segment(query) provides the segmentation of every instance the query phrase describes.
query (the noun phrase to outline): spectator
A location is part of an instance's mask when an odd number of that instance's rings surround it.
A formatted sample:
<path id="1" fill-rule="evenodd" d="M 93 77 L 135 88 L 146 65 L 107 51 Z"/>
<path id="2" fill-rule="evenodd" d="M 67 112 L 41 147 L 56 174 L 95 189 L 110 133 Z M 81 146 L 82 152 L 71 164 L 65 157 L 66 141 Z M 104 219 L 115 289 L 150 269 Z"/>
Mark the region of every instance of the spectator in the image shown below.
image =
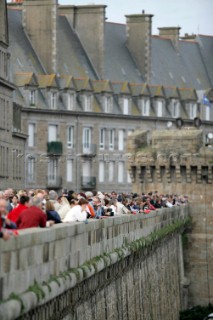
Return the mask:
<path id="1" fill-rule="evenodd" d="M 12 199 L 12 201 L 11 205 L 13 209 L 17 207 L 19 204 L 19 199 L 17 195 L 14 195 Z"/>
<path id="2" fill-rule="evenodd" d="M 7 228 L 12 229 L 16 229 L 16 225 L 6 217 L 7 213 L 7 201 L 4 199 L 0 199 L 0 230 L 2 233 L 2 229 Z"/>
<path id="3" fill-rule="evenodd" d="M 55 211 L 54 205 L 51 201 L 47 201 L 46 204 L 46 209 L 47 221 L 49 221 L 50 220 L 55 222 L 56 223 L 60 223 L 62 222 L 60 217 L 57 211 Z"/>
<path id="4" fill-rule="evenodd" d="M 77 205 L 70 209 L 63 220 L 63 222 L 67 222 L 82 221 L 86 221 L 87 217 L 86 206 L 87 208 L 88 202 L 87 200 L 82 198 L 82 199 L 79 200 L 78 205 Z"/>
<path id="5" fill-rule="evenodd" d="M 38 227 L 45 228 L 46 226 L 47 217 L 46 216 L 42 210 L 42 199 L 40 198 L 34 197 L 31 201 L 32 206 L 22 211 L 16 222 L 17 227 L 20 229 L 30 228 L 34 227 Z"/>
<path id="6" fill-rule="evenodd" d="M 7 203 L 6 209 L 8 213 L 9 212 L 12 211 L 13 208 L 10 202 L 10 196 L 11 194 L 9 189 L 7 190 L 5 190 L 4 195 L 4 197 Z"/>
<path id="7" fill-rule="evenodd" d="M 29 203 L 29 197 L 24 195 L 23 194 L 20 198 L 19 205 L 10 212 L 9 213 L 7 216 L 7 218 L 14 222 L 15 224 L 16 222 L 22 211 L 23 211 L 28 208 L 30 204 Z"/>

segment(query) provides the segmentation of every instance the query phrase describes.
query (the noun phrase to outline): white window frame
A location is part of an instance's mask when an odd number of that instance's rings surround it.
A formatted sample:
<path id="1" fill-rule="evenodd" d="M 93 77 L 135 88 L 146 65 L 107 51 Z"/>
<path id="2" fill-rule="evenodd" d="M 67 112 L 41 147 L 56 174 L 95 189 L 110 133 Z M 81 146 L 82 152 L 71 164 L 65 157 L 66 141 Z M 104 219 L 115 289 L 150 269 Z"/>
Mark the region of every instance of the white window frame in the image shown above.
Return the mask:
<path id="1" fill-rule="evenodd" d="M 157 117 L 163 117 L 163 113 L 164 101 L 160 99 L 156 100 L 156 109 Z"/>
<path id="2" fill-rule="evenodd" d="M 67 159 L 66 178 L 67 182 L 72 182 L 73 180 L 73 159 Z"/>
<path id="3" fill-rule="evenodd" d="M 83 151 L 86 152 L 90 151 L 91 149 L 91 145 L 92 131 L 90 127 L 87 127 L 83 128 L 83 137 L 82 135 L 83 142 L 82 140 L 83 144 Z"/>
<path id="4" fill-rule="evenodd" d="M 109 182 L 113 182 L 114 180 L 115 163 L 114 161 L 109 161 L 108 168 L 108 180 Z"/>
<path id="5" fill-rule="evenodd" d="M 105 113 L 110 113 L 111 109 L 111 100 L 112 102 L 111 96 L 103 96 L 103 108 Z"/>
<path id="6" fill-rule="evenodd" d="M 191 120 L 192 118 L 192 120 L 197 117 L 197 103 L 193 102 L 192 102 L 190 103 L 189 104 L 189 116 Z"/>
<path id="7" fill-rule="evenodd" d="M 123 161 L 119 161 L 118 164 L 118 183 L 124 183 L 124 163 Z"/>
<path id="8" fill-rule="evenodd" d="M 119 151 L 123 151 L 124 149 L 124 131 L 123 129 L 119 129 L 118 132 L 118 149 Z"/>
<path id="9" fill-rule="evenodd" d="M 100 131 L 100 141 L 99 146 L 100 150 L 104 150 L 105 148 L 106 133 L 106 129 L 105 128 L 101 128 Z"/>
<path id="10" fill-rule="evenodd" d="M 71 148 L 69 149 L 73 148 L 74 138 L 74 128 L 73 126 L 69 126 L 68 128 L 67 126 L 67 148 Z"/>
<path id="11" fill-rule="evenodd" d="M 170 106 L 171 104 L 172 117 L 174 118 L 178 118 L 180 115 L 180 104 L 179 100 L 175 99 L 171 99 L 171 103 Z"/>
<path id="12" fill-rule="evenodd" d="M 74 93 L 68 92 L 67 95 L 67 110 L 71 110 L 70 111 L 74 110 L 75 101 L 75 97 Z"/>
<path id="13" fill-rule="evenodd" d="M 149 116 L 150 114 L 150 99 L 148 98 L 142 98 L 141 101 L 141 108 L 142 116 Z"/>
<path id="14" fill-rule="evenodd" d="M 58 127 L 57 125 L 49 124 L 48 127 L 48 142 L 58 141 L 57 140 L 57 133 Z"/>
<path id="15" fill-rule="evenodd" d="M 115 129 L 110 129 L 109 132 L 109 150 L 113 151 L 115 146 Z"/>
<path id="16" fill-rule="evenodd" d="M 35 158 L 33 157 L 28 157 L 27 160 L 27 177 L 28 183 L 31 183 L 35 181 Z"/>
<path id="17" fill-rule="evenodd" d="M 124 115 L 128 115 L 129 113 L 129 98 L 124 97 L 123 100 L 123 113 Z"/>
<path id="18" fill-rule="evenodd" d="M 35 147 L 35 124 L 33 123 L 29 123 L 28 126 L 28 147 Z"/>
<path id="19" fill-rule="evenodd" d="M 84 108 L 85 112 L 89 112 L 91 111 L 92 101 L 92 96 L 90 95 L 84 95 Z"/>
<path id="20" fill-rule="evenodd" d="M 55 110 L 56 108 L 57 110 L 57 92 L 53 91 L 51 91 L 50 94 L 50 108 Z"/>
<path id="21" fill-rule="evenodd" d="M 206 121 L 210 121 L 211 115 L 211 107 L 208 105 L 204 106 L 206 107 L 205 110 L 205 119 Z"/>
<path id="22" fill-rule="evenodd" d="M 105 162 L 102 160 L 100 160 L 99 163 L 99 182 L 101 183 L 105 182 Z"/>
<path id="23" fill-rule="evenodd" d="M 56 158 L 49 158 L 48 165 L 48 181 L 51 183 L 56 183 L 57 179 L 57 175 L 58 161 Z"/>
<path id="24" fill-rule="evenodd" d="M 35 89 L 31 89 L 30 91 L 29 89 L 29 104 L 31 105 L 35 105 L 36 101 L 36 93 Z"/>

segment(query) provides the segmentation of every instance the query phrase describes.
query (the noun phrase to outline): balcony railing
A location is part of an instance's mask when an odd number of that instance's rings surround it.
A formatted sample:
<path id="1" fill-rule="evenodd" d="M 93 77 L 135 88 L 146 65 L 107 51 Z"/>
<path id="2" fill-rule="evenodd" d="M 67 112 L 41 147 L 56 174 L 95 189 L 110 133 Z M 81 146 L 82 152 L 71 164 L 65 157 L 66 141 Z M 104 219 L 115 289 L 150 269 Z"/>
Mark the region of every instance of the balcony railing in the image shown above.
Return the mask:
<path id="1" fill-rule="evenodd" d="M 53 176 L 49 175 L 48 177 L 47 175 L 47 188 L 50 189 L 50 188 L 52 189 L 56 188 L 54 189 L 58 189 L 62 187 L 62 176 Z"/>
<path id="2" fill-rule="evenodd" d="M 96 156 L 96 152 L 97 148 L 96 144 L 83 144 L 82 147 L 82 156 Z"/>
<path id="3" fill-rule="evenodd" d="M 81 179 L 81 185 L 82 189 L 87 189 L 87 190 L 96 188 L 96 177 L 88 177 L 82 176 Z"/>
<path id="4" fill-rule="evenodd" d="M 57 156 L 61 156 L 63 152 L 63 146 L 62 142 L 58 141 L 51 141 L 53 142 L 48 142 L 47 145 L 47 153 L 50 157 L 52 155 Z"/>

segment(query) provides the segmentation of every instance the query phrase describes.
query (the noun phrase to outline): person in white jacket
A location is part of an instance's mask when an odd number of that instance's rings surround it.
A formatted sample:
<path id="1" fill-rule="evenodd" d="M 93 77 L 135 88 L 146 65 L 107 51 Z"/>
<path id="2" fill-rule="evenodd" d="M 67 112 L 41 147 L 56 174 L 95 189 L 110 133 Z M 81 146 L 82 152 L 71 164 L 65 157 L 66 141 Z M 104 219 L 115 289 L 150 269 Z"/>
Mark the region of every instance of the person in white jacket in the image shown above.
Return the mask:
<path id="1" fill-rule="evenodd" d="M 85 221 L 86 221 L 87 217 L 86 206 L 87 208 L 88 202 L 88 201 L 82 198 L 82 199 L 79 200 L 78 204 L 71 208 L 66 215 L 62 221 L 65 222 Z"/>

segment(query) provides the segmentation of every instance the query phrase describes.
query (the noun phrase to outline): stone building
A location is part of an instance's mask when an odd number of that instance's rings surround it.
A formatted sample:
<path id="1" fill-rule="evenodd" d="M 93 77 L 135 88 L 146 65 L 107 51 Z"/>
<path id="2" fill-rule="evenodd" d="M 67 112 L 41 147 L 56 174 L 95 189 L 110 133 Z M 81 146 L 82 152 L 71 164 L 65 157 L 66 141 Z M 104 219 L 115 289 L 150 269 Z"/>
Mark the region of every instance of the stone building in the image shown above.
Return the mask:
<path id="1" fill-rule="evenodd" d="M 160 36 L 151 36 L 152 14 L 127 15 L 127 26 L 106 22 L 105 5 L 62 6 L 55 0 L 24 0 L 8 4 L 11 63 L 11 76 L 16 86 L 14 97 L 15 103 L 21 106 L 22 128 L 28 136 L 25 156 L 22 160 L 26 175 L 25 184 L 27 188 L 36 187 L 61 189 L 65 188 L 79 190 L 97 189 L 126 191 L 131 190 L 131 179 L 128 172 L 128 153 L 126 147 L 127 138 L 134 130 L 143 126 L 144 130 L 163 129 L 169 124 L 178 129 L 182 126 L 201 126 L 210 133 L 212 127 L 213 113 L 210 105 L 213 100 L 211 94 L 213 79 L 213 66 L 209 55 L 213 42 L 211 37 L 199 36 L 193 41 L 179 40 L 179 27 L 160 28 Z M 210 104 L 202 103 L 205 93 Z"/>
<path id="2" fill-rule="evenodd" d="M 128 145 L 128 150 L 130 154 L 129 161 L 129 169 L 133 184 L 133 190 L 138 193 L 150 191 L 158 191 L 159 194 L 180 194 L 189 196 L 189 211 L 192 221 L 191 227 L 188 231 L 186 236 L 185 253 L 185 274 L 187 278 L 184 285 L 189 288 L 189 306 L 200 305 L 207 305 L 213 302 L 213 277 L 212 254 L 212 235 L 213 231 L 212 210 L 213 179 L 213 135 L 211 131 L 206 135 L 205 131 L 194 128 L 187 128 L 179 130 L 166 130 L 149 132 L 143 130 L 136 132 L 129 138 Z"/>
<path id="3" fill-rule="evenodd" d="M 10 71 L 10 53 L 8 49 L 9 44 L 8 25 L 6 1 L 2 0 L 0 2 L 0 189 L 12 186 L 17 187 L 24 184 L 24 165 L 22 159 L 24 155 L 25 142 L 27 137 L 21 133 L 21 110 L 17 105 L 13 103 L 13 92 L 15 88 L 14 84 L 11 82 Z"/>

